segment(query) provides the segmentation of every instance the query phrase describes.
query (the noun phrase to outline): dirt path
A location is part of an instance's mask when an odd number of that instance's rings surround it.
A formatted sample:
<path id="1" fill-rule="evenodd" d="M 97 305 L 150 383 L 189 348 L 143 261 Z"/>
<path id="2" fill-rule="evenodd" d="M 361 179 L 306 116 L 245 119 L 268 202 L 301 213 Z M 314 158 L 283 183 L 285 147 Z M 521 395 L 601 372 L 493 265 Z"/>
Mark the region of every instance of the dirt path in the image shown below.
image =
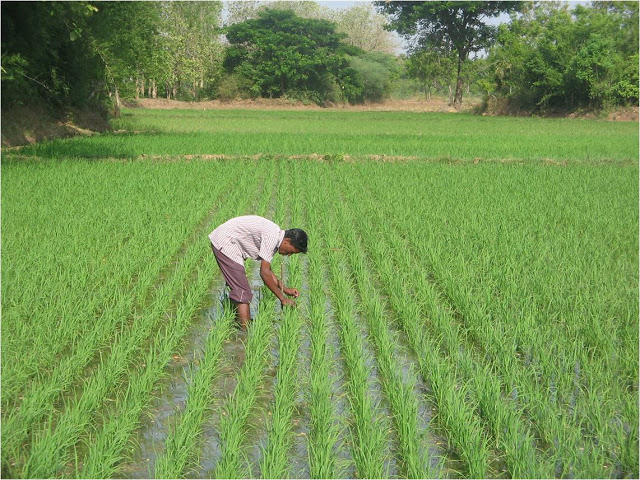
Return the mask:
<path id="1" fill-rule="evenodd" d="M 377 103 L 367 103 L 362 105 L 332 104 L 327 107 L 322 107 L 315 104 L 304 104 L 298 101 L 283 99 L 266 99 L 262 98 L 242 100 L 225 101 L 215 100 L 199 102 L 188 102 L 160 98 L 158 99 L 141 99 L 132 101 L 128 104 L 133 107 L 160 109 L 216 109 L 220 110 L 235 109 L 261 109 L 284 110 L 316 110 L 363 111 L 401 111 L 424 112 L 457 112 L 445 99 L 435 98 L 429 101 L 419 99 L 403 100 L 389 100 Z M 465 103 L 461 111 L 466 111 L 479 104 L 478 100 Z"/>

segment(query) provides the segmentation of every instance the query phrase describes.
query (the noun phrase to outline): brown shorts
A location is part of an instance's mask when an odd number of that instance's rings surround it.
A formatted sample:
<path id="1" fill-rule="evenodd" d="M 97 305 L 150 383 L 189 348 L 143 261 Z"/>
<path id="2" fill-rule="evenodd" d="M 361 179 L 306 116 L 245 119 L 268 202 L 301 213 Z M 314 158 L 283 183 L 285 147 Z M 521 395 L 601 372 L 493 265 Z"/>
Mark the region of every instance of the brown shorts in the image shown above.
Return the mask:
<path id="1" fill-rule="evenodd" d="M 253 296 L 251 290 L 245 271 L 244 266 L 237 263 L 222 253 L 222 251 L 216 248 L 211 244 L 212 249 L 226 283 L 231 289 L 229 296 L 232 300 L 238 303 L 244 303 L 249 304 Z"/>

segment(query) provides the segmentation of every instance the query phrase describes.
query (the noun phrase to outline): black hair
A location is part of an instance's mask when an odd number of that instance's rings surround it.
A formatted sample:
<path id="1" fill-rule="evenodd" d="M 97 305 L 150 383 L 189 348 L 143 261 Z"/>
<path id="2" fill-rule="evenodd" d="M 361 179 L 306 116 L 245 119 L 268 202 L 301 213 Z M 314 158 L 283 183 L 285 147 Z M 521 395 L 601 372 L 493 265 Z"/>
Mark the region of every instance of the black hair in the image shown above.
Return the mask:
<path id="1" fill-rule="evenodd" d="M 298 249 L 302 253 L 307 253 L 307 247 L 308 237 L 305 231 L 301 229 L 294 228 L 286 230 L 284 238 L 289 238 L 291 245 Z"/>

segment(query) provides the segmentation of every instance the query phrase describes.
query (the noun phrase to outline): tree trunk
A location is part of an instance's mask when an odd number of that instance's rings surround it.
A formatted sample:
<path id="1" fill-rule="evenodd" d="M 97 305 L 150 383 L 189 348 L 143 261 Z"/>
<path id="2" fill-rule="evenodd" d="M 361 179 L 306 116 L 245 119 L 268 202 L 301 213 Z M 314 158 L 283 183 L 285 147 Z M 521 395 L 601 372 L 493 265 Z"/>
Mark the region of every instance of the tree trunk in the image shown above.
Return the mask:
<path id="1" fill-rule="evenodd" d="M 462 90 L 464 86 L 462 79 L 462 64 L 467 58 L 467 52 L 462 49 L 458 51 L 458 77 L 456 81 L 456 95 L 453 101 L 453 105 L 456 110 L 460 109 L 462 106 Z"/>
<path id="2" fill-rule="evenodd" d="M 462 63 L 464 59 L 464 55 L 461 51 L 458 59 L 457 78 L 455 96 L 453 104 L 455 109 L 460 109 L 462 104 L 463 86 L 463 82 L 461 74 L 461 69 Z"/>
<path id="3" fill-rule="evenodd" d="M 120 114 L 121 106 L 121 102 L 117 85 L 114 84 L 115 102 L 115 107 L 114 116 L 119 118 Z"/>

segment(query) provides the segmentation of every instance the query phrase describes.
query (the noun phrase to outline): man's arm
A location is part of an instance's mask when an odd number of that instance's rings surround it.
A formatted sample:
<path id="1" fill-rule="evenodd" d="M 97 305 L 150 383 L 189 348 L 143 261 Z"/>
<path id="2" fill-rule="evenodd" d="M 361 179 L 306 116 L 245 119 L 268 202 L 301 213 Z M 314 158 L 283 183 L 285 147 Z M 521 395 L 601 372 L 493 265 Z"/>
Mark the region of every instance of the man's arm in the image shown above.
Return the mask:
<path id="1" fill-rule="evenodd" d="M 281 286 L 284 291 L 284 285 L 281 284 L 281 282 L 272 271 L 270 262 L 263 260 L 261 260 L 260 275 L 265 284 L 274 294 L 280 300 L 283 305 L 296 305 L 292 300 L 286 298 L 280 288 Z"/>

